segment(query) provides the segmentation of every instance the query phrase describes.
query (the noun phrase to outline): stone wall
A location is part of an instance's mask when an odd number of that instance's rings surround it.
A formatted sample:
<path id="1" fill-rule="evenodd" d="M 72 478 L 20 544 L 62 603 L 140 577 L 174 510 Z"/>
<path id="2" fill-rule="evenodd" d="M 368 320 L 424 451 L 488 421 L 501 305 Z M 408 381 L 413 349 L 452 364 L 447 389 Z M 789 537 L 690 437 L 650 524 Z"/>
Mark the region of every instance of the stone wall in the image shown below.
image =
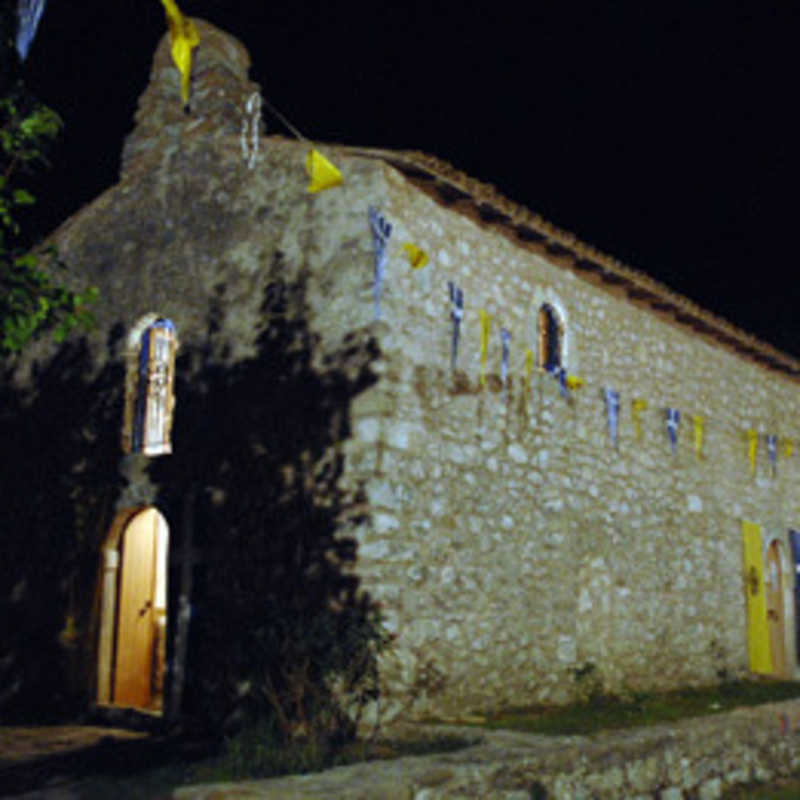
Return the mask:
<path id="1" fill-rule="evenodd" d="M 382 381 L 354 403 L 354 437 L 348 444 L 350 481 L 365 482 L 373 514 L 370 522 L 358 527 L 360 575 L 385 603 L 390 626 L 397 632 L 395 661 L 386 667 L 390 687 L 435 685 L 436 691 L 421 693 L 415 713 L 453 714 L 531 702 L 562 702 L 600 684 L 609 691 L 708 682 L 748 671 L 741 537 L 742 518 L 763 525 L 765 546 L 773 536 L 781 542 L 787 602 L 793 574 L 787 555 L 787 529 L 800 523 L 797 457 L 786 458 L 782 443 L 774 471 L 765 448 L 765 434 L 796 438 L 798 401 L 795 384 L 581 279 L 571 271 L 511 242 L 503 233 L 446 207 L 390 168 L 385 168 L 385 195 L 372 199 L 393 225 L 383 297 L 382 347 L 385 358 Z M 525 350 L 537 348 L 536 316 L 543 301 L 557 308 L 566 328 L 565 366 L 585 383 L 565 400 L 554 377 L 538 370 L 526 381 Z M 448 280 L 459 284 L 466 297 L 457 371 L 451 370 Z M 486 387 L 481 386 L 479 308 L 488 311 L 492 319 Z M 603 388 L 620 391 L 619 444 L 611 446 Z M 672 454 L 664 418 L 666 406 L 682 411 L 676 454 Z M 431 255 L 429 265 L 411 270 L 401 245 L 410 240 Z M 512 333 L 507 387 L 502 386 L 500 325 Z M 755 475 L 748 460 L 747 429 L 760 433 Z M 634 397 L 647 400 L 638 440 L 630 406 Z M 788 601 L 785 640 L 792 674 L 794 667 L 792 612 Z M 701 457 L 696 456 L 693 414 L 705 420 Z"/>
<path id="2" fill-rule="evenodd" d="M 381 159 L 334 147 L 322 148 L 345 173 L 342 187 L 309 195 L 303 167 L 309 144 L 252 137 L 256 88 L 246 78 L 247 56 L 230 38 L 204 25 L 193 87 L 193 115 L 182 114 L 164 40 L 124 154 L 122 181 L 62 226 L 54 239 L 78 284 L 96 283 L 103 299 L 89 349 L 96 367 L 123 361 L 125 335 L 146 313 L 167 316 L 176 324 L 183 351 L 211 366 L 251 357 L 272 313 L 303 314 L 314 337 L 313 363 L 318 370 L 347 369 L 346 352 L 354 338 L 377 341 L 376 382 L 352 401 L 346 418 L 342 489 L 367 501 L 342 518 L 340 534 L 358 539 L 357 572 L 367 590 L 382 600 L 397 645 L 383 665 L 391 713 L 451 715 L 535 702 L 562 702 L 598 687 L 611 691 L 712 681 L 748 671 L 740 521 L 751 520 L 782 542 L 784 572 L 794 574 L 785 551 L 786 530 L 799 523 L 797 458 L 780 455 L 773 471 L 763 436 L 798 437 L 796 384 L 577 276 L 557 260 L 513 242 L 502 230 L 435 199 Z M 585 383 L 565 400 L 554 377 L 537 370 L 526 377 L 526 349 L 536 350 L 536 314 L 545 301 L 556 309 L 565 327 L 564 366 Z M 392 224 L 379 322 L 373 304 L 374 249 L 367 218 L 373 206 Z M 464 289 L 465 303 L 457 370 L 451 370 L 448 280 Z M 620 391 L 619 444 L 610 443 L 603 388 Z M 487 382 L 481 383 L 479 309 L 491 314 Z M 663 413 L 668 405 L 683 413 L 675 455 L 670 450 Z M 508 382 L 501 383 L 500 325 L 511 332 Z M 425 249 L 431 262 L 412 270 L 402 246 L 409 241 Z M 761 436 L 755 475 L 751 475 L 745 433 L 752 428 Z M 695 455 L 691 415 L 705 417 L 702 458 Z M 635 396 L 647 400 L 638 441 L 630 409 Z M 793 619 L 788 601 L 785 634 L 789 662 L 794 672 Z M 20 371 L 22 383 L 34 359 L 47 360 L 43 344 Z M 127 503 L 145 476 L 129 475 Z M 283 291 L 298 303 L 280 304 Z"/>

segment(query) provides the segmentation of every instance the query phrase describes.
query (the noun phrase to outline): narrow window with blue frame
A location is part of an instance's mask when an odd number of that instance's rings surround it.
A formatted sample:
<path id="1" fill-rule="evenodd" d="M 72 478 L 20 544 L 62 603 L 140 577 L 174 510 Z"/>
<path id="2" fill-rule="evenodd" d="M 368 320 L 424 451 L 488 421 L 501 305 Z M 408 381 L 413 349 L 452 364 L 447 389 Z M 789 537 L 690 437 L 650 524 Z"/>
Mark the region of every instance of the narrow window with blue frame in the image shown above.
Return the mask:
<path id="1" fill-rule="evenodd" d="M 171 433 L 174 405 L 174 373 L 177 338 L 174 324 L 169 319 L 159 318 L 147 326 L 140 334 L 136 352 L 129 355 L 129 370 L 134 371 L 127 398 L 123 439 L 123 447 L 127 452 L 142 453 L 150 457 L 172 453 Z"/>

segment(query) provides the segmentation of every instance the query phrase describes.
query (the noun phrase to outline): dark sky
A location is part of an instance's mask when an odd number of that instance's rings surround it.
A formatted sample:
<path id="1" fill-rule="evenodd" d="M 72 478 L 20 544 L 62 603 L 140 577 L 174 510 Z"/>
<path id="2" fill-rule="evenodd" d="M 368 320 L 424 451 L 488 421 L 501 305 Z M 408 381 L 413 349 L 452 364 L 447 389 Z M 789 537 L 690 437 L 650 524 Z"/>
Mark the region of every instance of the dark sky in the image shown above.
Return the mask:
<path id="1" fill-rule="evenodd" d="M 443 158 L 566 229 L 783 348 L 800 355 L 794 219 L 800 127 L 796 121 L 799 29 L 788 2 L 693 3 L 611 2 L 538 2 L 513 11 L 501 3 L 341 3 L 312 0 L 181 0 L 184 13 L 205 18 L 240 37 L 255 61 L 251 75 L 262 87 L 263 95 L 311 139 L 361 145 L 421 149 Z M 130 130 L 136 100 L 146 84 L 154 48 L 166 25 L 159 0 L 50 0 L 24 72 L 32 90 L 63 115 L 67 127 L 46 183 L 40 190 L 43 225 L 55 224 L 116 180 L 123 136 Z M 267 128 L 276 133 L 285 129 L 267 114 Z"/>

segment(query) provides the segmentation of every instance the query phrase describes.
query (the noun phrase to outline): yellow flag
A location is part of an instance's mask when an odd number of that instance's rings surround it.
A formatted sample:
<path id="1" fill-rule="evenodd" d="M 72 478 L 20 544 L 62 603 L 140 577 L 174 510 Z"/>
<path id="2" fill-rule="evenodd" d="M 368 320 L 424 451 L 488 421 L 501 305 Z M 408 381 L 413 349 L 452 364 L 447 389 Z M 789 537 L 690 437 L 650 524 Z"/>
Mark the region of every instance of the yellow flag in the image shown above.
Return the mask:
<path id="1" fill-rule="evenodd" d="M 794 444 L 794 440 L 790 438 L 784 438 L 784 449 L 785 457 L 789 458 L 792 456 Z"/>
<path id="2" fill-rule="evenodd" d="M 309 193 L 316 193 L 334 187 L 343 183 L 342 172 L 320 153 L 316 149 L 312 149 L 309 153 L 306 160 L 306 170 L 311 182 L 308 187 Z"/>
<path id="3" fill-rule="evenodd" d="M 165 10 L 170 33 L 172 58 L 181 75 L 181 94 L 184 105 L 188 104 L 189 99 L 192 62 L 192 50 L 197 47 L 200 41 L 199 35 L 193 21 L 182 14 L 174 0 L 162 0 Z"/>
<path id="4" fill-rule="evenodd" d="M 525 354 L 525 376 L 526 386 L 529 386 L 534 364 L 534 354 L 532 349 L 526 349 Z"/>
<path id="5" fill-rule="evenodd" d="M 411 242 L 403 244 L 403 248 L 406 253 L 410 264 L 413 269 L 419 269 L 425 266 L 428 262 L 428 256 L 426 252 Z"/>
<path id="6" fill-rule="evenodd" d="M 566 380 L 566 385 L 568 389 L 572 390 L 577 389 L 582 387 L 584 383 L 583 379 L 577 376 L 573 375 L 567 375 Z"/>
<path id="7" fill-rule="evenodd" d="M 748 455 L 750 466 L 751 474 L 755 475 L 758 441 L 758 434 L 756 430 L 750 429 L 747 431 L 748 443 Z"/>
<path id="8" fill-rule="evenodd" d="M 479 314 L 481 332 L 480 349 L 481 368 L 480 377 L 480 386 L 486 386 L 486 371 L 488 360 L 488 347 L 490 330 L 491 318 L 488 312 L 484 309 L 480 309 Z"/>
<path id="9" fill-rule="evenodd" d="M 634 398 L 632 401 L 632 409 L 637 441 L 641 439 L 642 435 L 641 416 L 641 412 L 647 408 L 647 401 L 640 398 Z"/>
<path id="10" fill-rule="evenodd" d="M 699 461 L 702 457 L 703 438 L 704 430 L 704 417 L 699 415 L 693 415 L 694 433 L 694 441 L 696 457 Z"/>

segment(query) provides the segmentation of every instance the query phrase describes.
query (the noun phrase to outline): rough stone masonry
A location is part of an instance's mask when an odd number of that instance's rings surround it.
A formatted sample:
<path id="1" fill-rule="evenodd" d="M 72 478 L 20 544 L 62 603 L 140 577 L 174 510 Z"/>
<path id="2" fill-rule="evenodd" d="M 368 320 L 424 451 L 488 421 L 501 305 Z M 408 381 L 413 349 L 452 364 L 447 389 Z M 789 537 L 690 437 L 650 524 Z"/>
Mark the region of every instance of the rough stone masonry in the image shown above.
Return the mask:
<path id="1" fill-rule="evenodd" d="M 222 283 L 227 291 L 216 299 L 218 359 L 230 363 L 249 354 L 264 324 L 260 302 L 268 281 L 303 282 L 318 366 L 350 337 L 373 336 L 379 345 L 375 384 L 352 400 L 341 487 L 364 494 L 366 511 L 339 529 L 358 540 L 356 573 L 383 605 L 396 645 L 383 664 L 388 714 L 447 717 L 539 702 L 563 702 L 599 688 L 611 692 L 704 683 L 749 672 L 742 520 L 761 525 L 764 554 L 775 539 L 782 573 L 780 637 L 786 655 L 781 674 L 795 675 L 793 574 L 786 531 L 800 524 L 798 455 L 784 445 L 799 436 L 796 363 L 501 198 L 495 192 L 424 156 L 330 146 L 321 149 L 343 172 L 343 185 L 312 196 L 303 170 L 308 143 L 252 135 L 255 86 L 247 80 L 248 57 L 238 41 L 201 22 L 190 117 L 174 102 L 178 78 L 162 41 L 124 154 L 121 181 L 65 223 L 53 239 L 79 282 L 95 282 L 103 299 L 91 344 L 98 366 L 123 355 L 106 345 L 113 324 L 130 330 L 143 315 L 157 313 L 174 321 L 182 345 L 202 345 L 209 301 Z M 557 326 L 560 368 L 583 384 L 564 393 L 557 377 L 542 369 L 540 314 L 545 305 Z M 376 319 L 376 239 L 370 225 L 370 208 L 389 224 Z M 464 293 L 455 366 L 450 282 Z M 612 439 L 606 389 L 619 392 L 618 441 Z M 681 411 L 673 449 L 665 422 L 668 407 Z M 417 269 L 410 263 L 408 243 L 424 250 L 429 262 Z M 778 450 L 770 454 L 766 436 L 777 435 Z M 694 418 L 702 417 L 702 440 L 698 446 Z M 510 334 L 504 358 L 501 327 Z M 748 430 L 758 436 L 752 453 Z"/>

